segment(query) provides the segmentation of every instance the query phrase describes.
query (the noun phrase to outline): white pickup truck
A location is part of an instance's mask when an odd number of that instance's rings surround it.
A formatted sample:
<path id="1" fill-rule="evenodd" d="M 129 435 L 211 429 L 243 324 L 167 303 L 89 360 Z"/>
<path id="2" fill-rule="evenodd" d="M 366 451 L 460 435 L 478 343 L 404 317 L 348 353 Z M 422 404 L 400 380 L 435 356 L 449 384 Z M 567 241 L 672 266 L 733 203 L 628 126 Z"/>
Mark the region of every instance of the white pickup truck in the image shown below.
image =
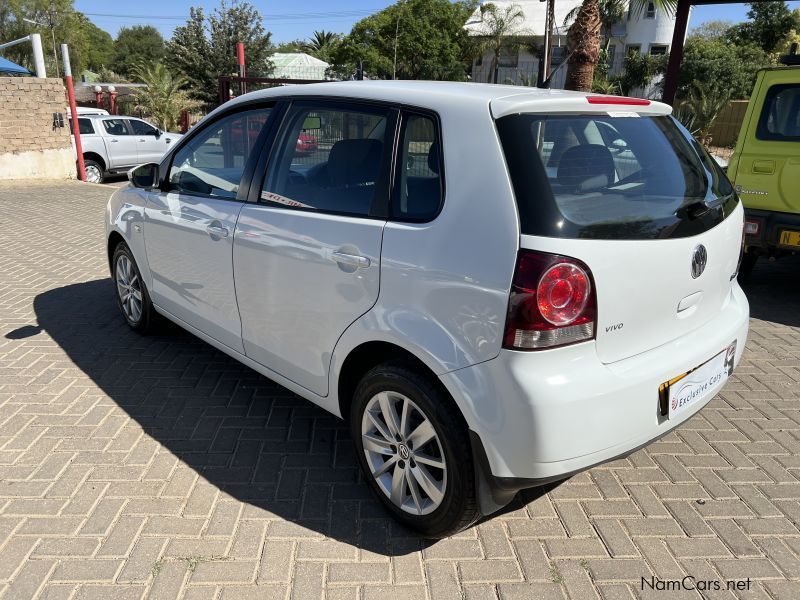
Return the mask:
<path id="1" fill-rule="evenodd" d="M 182 136 L 178 134 L 164 132 L 148 122 L 134 117 L 103 114 L 79 114 L 78 119 L 87 181 L 101 183 L 108 174 L 124 172 L 140 164 L 158 162 L 168 149 Z"/>

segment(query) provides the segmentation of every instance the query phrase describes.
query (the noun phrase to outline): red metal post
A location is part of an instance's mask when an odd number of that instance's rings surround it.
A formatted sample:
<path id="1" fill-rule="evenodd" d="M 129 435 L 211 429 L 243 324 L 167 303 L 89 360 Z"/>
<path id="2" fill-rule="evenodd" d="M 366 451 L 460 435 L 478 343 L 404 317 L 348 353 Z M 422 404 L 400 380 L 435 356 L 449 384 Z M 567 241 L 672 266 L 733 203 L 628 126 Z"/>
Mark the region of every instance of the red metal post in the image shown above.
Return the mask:
<path id="1" fill-rule="evenodd" d="M 118 113 L 117 107 L 116 100 L 118 93 L 113 85 L 108 87 L 109 95 L 110 111 L 112 115 L 117 115 Z"/>
<path id="2" fill-rule="evenodd" d="M 103 95 L 102 88 L 98 85 L 97 84 L 94 88 L 96 99 L 96 105 L 98 109 L 102 109 L 103 107 Z"/>
<path id="3" fill-rule="evenodd" d="M 77 109 L 74 92 L 73 80 L 71 70 L 68 48 L 67 44 L 62 44 L 61 46 L 65 78 L 72 120 L 75 146 L 77 157 L 77 166 L 79 179 L 85 182 L 86 178 L 85 169 L 80 132 Z"/>
<path id="4" fill-rule="evenodd" d="M 672 42 L 670 49 L 669 60 L 664 83 L 664 90 L 662 100 L 666 103 L 673 105 L 675 100 L 678 84 L 679 70 L 682 58 L 684 41 L 686 36 L 690 9 L 692 4 L 691 0 L 679 0 L 676 11 L 676 18 Z"/>
<path id="5" fill-rule="evenodd" d="M 245 57 L 244 44 L 241 42 L 237 42 L 237 49 L 238 73 L 240 79 L 240 95 L 246 93 L 246 85 L 244 79 L 246 76 Z"/>

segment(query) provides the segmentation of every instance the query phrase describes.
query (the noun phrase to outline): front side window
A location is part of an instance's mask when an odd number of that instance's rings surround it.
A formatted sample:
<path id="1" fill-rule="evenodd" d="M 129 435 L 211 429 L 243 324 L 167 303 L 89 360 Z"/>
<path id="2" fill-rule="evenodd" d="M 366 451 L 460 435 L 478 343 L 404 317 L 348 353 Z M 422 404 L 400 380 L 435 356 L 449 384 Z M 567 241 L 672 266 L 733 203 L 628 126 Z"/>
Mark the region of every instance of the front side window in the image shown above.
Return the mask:
<path id="1" fill-rule="evenodd" d="M 772 141 L 800 141 L 800 85 L 792 84 L 780 84 L 771 86 L 767 93 L 757 127 L 756 136 L 759 140 Z"/>
<path id="2" fill-rule="evenodd" d="M 394 207 L 392 216 L 403 220 L 424 221 L 432 219 L 439 211 L 442 202 L 441 153 L 440 143 L 436 125 L 433 119 L 427 116 L 411 114 L 404 119 L 398 158 L 398 186 L 397 201 Z"/>
<path id="3" fill-rule="evenodd" d="M 121 136 L 130 135 L 130 132 L 126 124 L 126 120 L 122 119 L 105 119 L 103 122 L 104 129 L 109 135 L 116 136 Z"/>
<path id="4" fill-rule="evenodd" d="M 369 215 L 388 149 L 385 140 L 389 113 L 383 108 L 335 108 L 297 102 L 288 113 L 262 189 L 261 198 L 267 203 L 279 207 L 363 216 Z"/>
<path id="5" fill-rule="evenodd" d="M 602 114 L 580 115 L 512 115 L 498 120 L 498 128 L 514 186 L 523 233 L 555 237 L 609 239 L 647 239 L 686 237 L 700 233 L 714 226 L 729 214 L 736 201 L 732 186 L 715 162 L 668 116 L 647 116 L 630 113 L 625 117 Z"/>
<path id="6" fill-rule="evenodd" d="M 132 119 L 130 122 L 133 130 L 136 135 L 151 136 L 155 136 L 158 134 L 158 130 L 154 127 L 147 123 L 143 121 Z"/>
<path id="7" fill-rule="evenodd" d="M 236 199 L 243 172 L 257 139 L 262 132 L 270 114 L 270 108 L 258 108 L 229 115 L 211 124 L 195 136 L 175 154 L 169 176 L 169 189 L 181 192 L 230 199 Z"/>

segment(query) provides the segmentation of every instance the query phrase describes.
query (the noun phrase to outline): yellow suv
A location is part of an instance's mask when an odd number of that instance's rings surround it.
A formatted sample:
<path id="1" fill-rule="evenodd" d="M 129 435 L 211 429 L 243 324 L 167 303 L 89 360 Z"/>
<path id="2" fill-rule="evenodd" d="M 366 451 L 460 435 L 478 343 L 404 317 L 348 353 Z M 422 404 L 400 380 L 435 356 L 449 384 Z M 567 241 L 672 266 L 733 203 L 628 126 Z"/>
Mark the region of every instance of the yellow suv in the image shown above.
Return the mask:
<path id="1" fill-rule="evenodd" d="M 763 69 L 758 72 L 753 92 L 742 125 L 735 150 L 728 167 L 728 176 L 734 184 L 745 208 L 745 252 L 739 273 L 746 278 L 759 256 L 777 257 L 784 253 L 800 250 L 800 66 L 783 66 Z M 789 65 L 800 65 L 800 56 L 793 53 L 782 57 L 782 62 Z"/>

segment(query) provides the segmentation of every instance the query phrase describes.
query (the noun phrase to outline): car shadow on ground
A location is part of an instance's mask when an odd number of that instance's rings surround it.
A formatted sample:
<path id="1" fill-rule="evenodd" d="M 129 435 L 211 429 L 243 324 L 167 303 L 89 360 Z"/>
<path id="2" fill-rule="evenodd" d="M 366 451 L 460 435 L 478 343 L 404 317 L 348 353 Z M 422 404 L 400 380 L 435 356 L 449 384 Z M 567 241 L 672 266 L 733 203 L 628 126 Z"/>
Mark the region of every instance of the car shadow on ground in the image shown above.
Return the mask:
<path id="1" fill-rule="evenodd" d="M 792 327 L 800 327 L 800 255 L 788 255 L 773 261 L 763 258 L 759 258 L 752 272 L 745 280 L 740 283 L 749 300 L 751 317 Z"/>
<path id="2" fill-rule="evenodd" d="M 395 556 L 418 551 L 432 544 L 396 523 L 372 496 L 359 471 L 345 423 L 229 357 L 176 326 L 166 323 L 156 335 L 143 336 L 129 330 L 116 307 L 112 282 L 106 279 L 65 286 L 42 293 L 33 300 L 37 323 L 6 333 L 7 339 L 22 339 L 44 331 L 65 351 L 71 361 L 152 437 L 207 481 L 234 498 L 321 534 L 379 554 Z M 553 488 L 549 487 L 523 492 L 501 514 L 521 507 Z"/>

